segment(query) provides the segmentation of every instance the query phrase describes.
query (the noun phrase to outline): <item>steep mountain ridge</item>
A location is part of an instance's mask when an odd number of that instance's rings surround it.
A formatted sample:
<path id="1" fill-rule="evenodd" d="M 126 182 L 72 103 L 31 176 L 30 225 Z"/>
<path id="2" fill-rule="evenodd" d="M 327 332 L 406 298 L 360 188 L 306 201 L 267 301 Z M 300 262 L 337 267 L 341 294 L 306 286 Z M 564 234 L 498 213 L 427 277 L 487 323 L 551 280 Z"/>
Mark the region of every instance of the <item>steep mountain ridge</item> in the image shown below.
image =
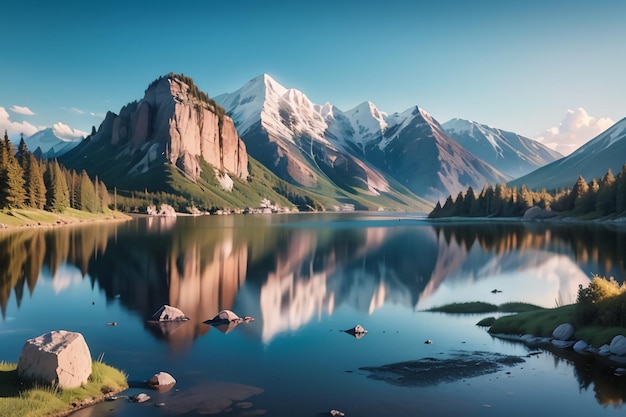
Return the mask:
<path id="1" fill-rule="evenodd" d="M 280 177 L 292 183 L 317 190 L 323 177 L 336 187 L 351 193 L 356 189 L 370 195 L 377 195 L 390 191 L 388 177 L 416 194 L 433 201 L 466 188 L 469 184 L 479 189 L 486 183 L 502 182 L 511 179 L 463 149 L 443 131 L 436 120 L 418 108 L 419 121 L 413 109 L 390 115 L 381 111 L 372 102 L 365 102 L 345 112 L 329 103 L 318 105 L 311 102 L 303 92 L 283 87 L 268 75 L 264 74 L 251 80 L 235 92 L 215 97 L 233 119 L 251 155 L 263 163 Z M 419 129 L 415 128 L 416 124 L 424 125 Z M 412 147 L 410 153 L 405 147 Z"/>
<path id="2" fill-rule="evenodd" d="M 442 124 L 442 128 L 455 140 L 470 152 L 512 178 L 516 178 L 563 157 L 560 153 L 550 149 L 538 142 L 512 132 L 506 131 L 472 121 L 456 118 Z"/>
<path id="3" fill-rule="evenodd" d="M 67 156 L 66 160 L 71 161 L 74 153 L 90 154 L 89 150 L 107 146 L 115 149 L 115 166 L 108 166 L 119 174 L 120 170 L 130 177 L 148 173 L 153 169 L 158 169 L 168 161 L 192 181 L 198 181 L 202 172 L 201 160 L 214 168 L 214 173 L 227 186 L 233 183 L 228 174 L 244 180 L 248 177 L 248 159 L 244 143 L 238 137 L 232 120 L 207 96 L 200 92 L 190 78 L 170 74 L 153 82 L 145 92 L 144 98 L 122 107 L 118 115 L 109 111 L 97 132 L 86 139 L 83 143 Z M 94 161 L 100 168 L 100 175 L 107 176 L 107 166 Z M 116 177 L 109 180 L 116 181 Z"/>
<path id="4" fill-rule="evenodd" d="M 575 184 L 579 176 L 583 176 L 588 182 L 594 178 L 599 179 L 603 177 L 609 168 L 616 175 L 626 163 L 626 117 L 591 140 L 571 154 L 510 182 L 510 185 L 520 186 L 524 184 L 531 189 L 539 189 L 544 188 L 549 189 L 568 188 Z"/>

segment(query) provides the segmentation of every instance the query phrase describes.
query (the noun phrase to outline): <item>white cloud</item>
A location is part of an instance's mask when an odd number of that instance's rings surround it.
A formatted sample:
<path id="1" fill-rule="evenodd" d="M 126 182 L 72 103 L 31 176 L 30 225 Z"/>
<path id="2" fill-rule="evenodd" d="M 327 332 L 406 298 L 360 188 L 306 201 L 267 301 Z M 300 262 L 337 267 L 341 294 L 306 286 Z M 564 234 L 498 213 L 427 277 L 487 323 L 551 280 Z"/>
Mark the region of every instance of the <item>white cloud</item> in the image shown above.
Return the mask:
<path id="1" fill-rule="evenodd" d="M 83 114 L 86 113 L 82 110 L 75 107 L 71 107 L 70 110 L 71 111 L 78 114 Z"/>
<path id="2" fill-rule="evenodd" d="M 575 110 L 567 110 L 564 118 L 559 125 L 548 129 L 535 139 L 550 148 L 558 151 L 564 155 L 568 155 L 613 125 L 615 122 L 611 119 L 607 117 L 597 119 L 591 116 L 582 108 Z"/>
<path id="3" fill-rule="evenodd" d="M 53 132 L 57 137 L 70 141 L 74 141 L 82 137 L 86 137 L 89 133 L 76 129 L 74 129 L 65 124 L 60 121 L 52 126 Z"/>
<path id="4" fill-rule="evenodd" d="M 0 107 L 0 134 L 4 134 L 5 129 L 10 138 L 20 137 L 18 136 L 22 134 L 26 137 L 30 136 L 40 130 L 42 128 L 38 128 L 31 124 L 27 122 L 14 122 L 10 120 L 10 116 L 4 107 Z"/>
<path id="5" fill-rule="evenodd" d="M 15 105 L 14 105 L 8 110 L 11 110 L 13 112 L 24 115 L 35 115 L 35 113 L 27 107 Z"/>

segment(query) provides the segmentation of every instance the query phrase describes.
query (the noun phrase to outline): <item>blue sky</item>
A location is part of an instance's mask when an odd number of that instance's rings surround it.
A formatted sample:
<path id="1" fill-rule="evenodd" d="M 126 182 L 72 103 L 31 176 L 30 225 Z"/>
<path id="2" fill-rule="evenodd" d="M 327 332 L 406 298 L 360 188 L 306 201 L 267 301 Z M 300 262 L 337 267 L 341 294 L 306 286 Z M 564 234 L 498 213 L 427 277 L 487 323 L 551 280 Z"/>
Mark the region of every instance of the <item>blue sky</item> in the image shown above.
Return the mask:
<path id="1" fill-rule="evenodd" d="M 92 125 L 98 126 L 107 111 L 117 112 L 128 102 L 141 99 L 149 82 L 169 72 L 189 74 L 210 97 L 235 90 L 259 74 L 268 73 L 281 84 L 301 90 L 315 103 L 331 102 L 345 111 L 368 99 L 388 114 L 419 104 L 441 123 L 455 117 L 469 119 L 563 146 L 582 140 L 575 135 L 593 135 L 626 116 L 626 24 L 626 2 L 616 1 L 402 1 L 237 1 L 34 1 L 9 1 L 2 5 L 3 44 L 0 71 L 0 127 L 19 137 L 19 132 L 56 125 L 56 129 L 90 131 Z"/>

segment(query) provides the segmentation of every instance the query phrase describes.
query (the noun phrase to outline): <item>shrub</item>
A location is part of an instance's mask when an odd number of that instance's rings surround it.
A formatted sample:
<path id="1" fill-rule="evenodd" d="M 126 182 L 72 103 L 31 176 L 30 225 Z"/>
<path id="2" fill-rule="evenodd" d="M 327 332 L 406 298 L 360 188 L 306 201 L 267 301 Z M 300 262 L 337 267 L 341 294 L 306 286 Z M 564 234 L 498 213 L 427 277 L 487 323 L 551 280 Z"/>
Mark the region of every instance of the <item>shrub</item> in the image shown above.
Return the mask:
<path id="1" fill-rule="evenodd" d="M 586 289 L 579 285 L 576 308 L 574 315 L 575 324 L 579 326 L 591 325 L 608 326 L 626 326 L 626 285 L 620 284 L 612 277 L 608 279 L 595 275 Z"/>

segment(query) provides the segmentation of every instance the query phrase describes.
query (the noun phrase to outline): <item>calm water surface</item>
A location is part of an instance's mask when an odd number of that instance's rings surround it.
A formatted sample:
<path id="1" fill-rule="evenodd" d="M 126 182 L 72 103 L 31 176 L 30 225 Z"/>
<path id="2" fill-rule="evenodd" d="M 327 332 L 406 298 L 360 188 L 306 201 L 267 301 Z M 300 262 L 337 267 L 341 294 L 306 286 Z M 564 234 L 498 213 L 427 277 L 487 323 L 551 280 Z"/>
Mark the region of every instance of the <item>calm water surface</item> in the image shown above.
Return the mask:
<path id="1" fill-rule="evenodd" d="M 575 301 L 578 285 L 587 285 L 593 273 L 624 279 L 626 234 L 603 226 L 551 225 L 511 223 L 467 224 L 431 224 L 417 217 L 354 213 L 257 216 L 221 216 L 138 219 L 126 223 L 0 233 L 0 360 L 17 362 L 25 340 L 52 330 L 65 329 L 83 333 L 94 358 L 103 353 L 105 362 L 126 371 L 132 384 L 127 395 L 146 392 L 153 396 L 150 402 L 137 405 L 121 399 L 77 412 L 76 417 L 197 415 L 209 413 L 226 416 L 317 416 L 335 408 L 351 416 L 434 416 L 625 415 L 626 383 L 590 358 L 560 358 L 546 351 L 529 357 L 525 346 L 496 339 L 474 324 L 487 315 L 456 316 L 425 312 L 430 307 L 454 302 L 483 301 L 499 304 L 514 300 L 550 307 Z M 523 363 L 478 376 L 460 374 L 456 363 L 447 361 L 479 352 L 492 361 L 496 354 L 524 357 Z M 362 368 L 428 359 L 441 361 L 447 377 L 438 378 L 436 370 L 405 383 L 390 373 L 375 374 Z M 163 303 L 181 308 L 192 320 L 178 326 L 158 328 L 146 322 Z M 203 323 L 224 309 L 255 317 L 254 322 L 220 330 Z M 144 381 L 160 370 L 171 373 L 178 381 L 174 389 L 163 394 L 145 390 Z M 369 332 L 359 340 L 342 331 L 361 323 Z"/>

